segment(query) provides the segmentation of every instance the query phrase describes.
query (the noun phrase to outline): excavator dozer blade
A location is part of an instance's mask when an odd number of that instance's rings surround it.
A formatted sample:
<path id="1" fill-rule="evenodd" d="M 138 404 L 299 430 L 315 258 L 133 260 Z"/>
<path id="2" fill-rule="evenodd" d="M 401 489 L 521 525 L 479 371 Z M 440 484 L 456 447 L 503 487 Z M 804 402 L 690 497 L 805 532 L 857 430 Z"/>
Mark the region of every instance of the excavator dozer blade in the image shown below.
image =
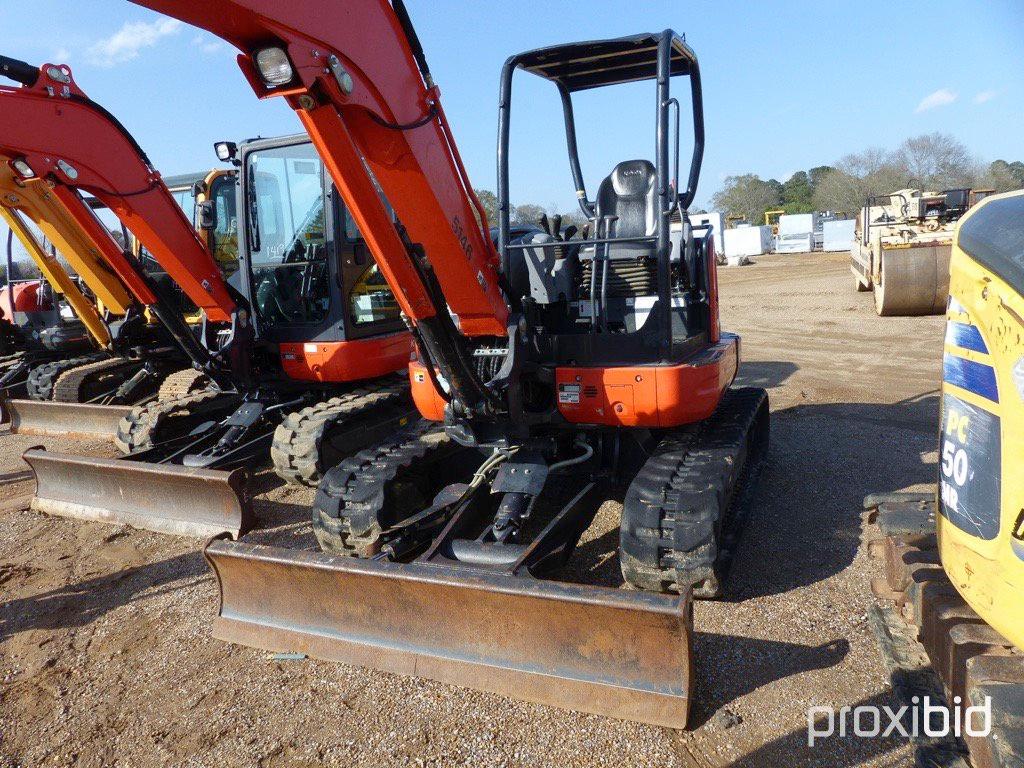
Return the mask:
<path id="1" fill-rule="evenodd" d="M 56 436 L 84 439 L 114 439 L 120 420 L 131 411 L 131 406 L 114 406 L 56 402 L 25 399 L 6 400 L 2 405 L 4 421 L 10 422 L 11 433 Z"/>
<path id="2" fill-rule="evenodd" d="M 419 676 L 563 708 L 677 728 L 686 726 L 690 696 L 692 611 L 689 598 L 539 580 L 433 564 L 380 562 L 215 539 L 205 547 L 205 555 L 218 580 L 221 602 L 213 636 L 226 641 L 278 652 L 291 652 L 403 674 Z"/>
<path id="3" fill-rule="evenodd" d="M 236 538 L 253 527 L 254 517 L 243 470 L 224 471 L 52 453 L 39 448 L 31 448 L 22 455 L 35 475 L 36 493 L 31 503 L 32 509 L 49 514 L 78 519 L 128 525 L 167 534 L 197 537 L 207 537 L 226 533 Z"/>

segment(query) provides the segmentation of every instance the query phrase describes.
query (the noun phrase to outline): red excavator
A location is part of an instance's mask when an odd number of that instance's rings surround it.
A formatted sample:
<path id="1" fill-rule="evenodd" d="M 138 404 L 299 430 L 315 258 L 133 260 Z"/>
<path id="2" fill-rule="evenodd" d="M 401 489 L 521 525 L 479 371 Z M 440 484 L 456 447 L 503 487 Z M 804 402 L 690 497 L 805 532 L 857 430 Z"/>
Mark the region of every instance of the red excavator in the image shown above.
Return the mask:
<path id="1" fill-rule="evenodd" d="M 425 419 L 342 462 L 323 476 L 314 505 L 313 527 L 327 555 L 215 540 L 205 550 L 222 590 L 216 636 L 254 646 L 290 650 L 430 677 L 586 711 L 678 727 L 686 723 L 690 690 L 691 594 L 717 596 L 766 451 L 769 414 L 764 390 L 730 388 L 738 366 L 739 339 L 719 329 L 716 271 L 710 236 L 695 236 L 686 214 L 698 182 L 704 142 L 700 73 L 694 51 L 673 31 L 547 47 L 510 57 L 502 70 L 499 97 L 497 248 L 456 149 L 432 75 L 402 0 L 294 0 L 133 0 L 217 34 L 239 49 L 238 64 L 259 97 L 282 97 L 296 111 L 408 320 L 417 347 L 410 374 L 416 404 Z M 549 81 L 561 98 L 572 182 L 589 227 L 582 237 L 556 226 L 512 238 L 508 211 L 513 79 L 518 71 Z M 589 197 L 577 153 L 573 93 L 638 81 L 653 81 L 655 156 L 617 163 Z M 624 591 L 545 579 L 565 564 L 615 484 L 625 487 L 619 550 L 624 579 L 644 591 Z M 694 142 L 688 177 L 679 178 L 681 104 L 670 88 L 675 77 L 688 79 Z"/>
<path id="2" fill-rule="evenodd" d="M 408 364 L 410 340 L 386 287 L 367 292 L 365 277 L 376 268 L 356 228 L 344 229 L 344 207 L 334 194 L 322 163 L 306 138 L 251 142 L 246 149 L 254 172 L 246 179 L 245 211 L 256 219 L 241 251 L 242 267 L 228 280 L 135 140 L 111 114 L 88 98 L 76 85 L 68 66 L 47 64 L 40 69 L 12 59 L 0 59 L 0 73 L 22 83 L 21 88 L 0 88 L 0 147 L 23 178 L 43 178 L 80 228 L 105 247 L 102 256 L 142 305 L 164 324 L 195 366 L 164 382 L 159 400 L 130 410 L 121 418 L 116 441 L 129 455 L 115 460 L 59 455 L 34 449 L 24 455 L 36 474 L 37 492 L 33 509 L 81 518 L 121 522 L 165 532 L 201 535 L 227 532 L 237 536 L 254 523 L 240 468 L 272 457 L 279 474 L 292 482 L 317 483 L 320 471 L 407 423 L 413 411 L 405 378 L 393 375 Z M 138 260 L 122 251 L 82 197 L 90 193 L 111 210 L 204 316 L 198 328 L 188 325 L 179 299 L 155 285 Z M 73 425 L 82 406 L 63 403 L 36 403 L 53 411 L 46 421 Z M 208 224 L 238 211 L 226 198 L 203 209 Z M 378 302 L 378 307 L 351 307 L 352 300 Z"/>

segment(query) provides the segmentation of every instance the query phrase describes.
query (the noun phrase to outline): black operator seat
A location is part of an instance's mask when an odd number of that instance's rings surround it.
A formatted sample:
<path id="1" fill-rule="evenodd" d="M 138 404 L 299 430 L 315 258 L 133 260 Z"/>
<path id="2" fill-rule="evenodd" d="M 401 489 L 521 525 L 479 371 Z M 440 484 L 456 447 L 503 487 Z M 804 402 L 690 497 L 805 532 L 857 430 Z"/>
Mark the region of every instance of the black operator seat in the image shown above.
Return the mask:
<path id="1" fill-rule="evenodd" d="M 632 160 L 618 163 L 609 176 L 602 181 L 597 194 L 595 211 L 599 227 L 603 216 L 617 216 L 607 233 L 616 238 L 655 236 L 659 209 L 655 166 L 647 160 Z M 611 244 L 607 252 L 610 259 L 649 257 L 655 257 L 655 246 L 653 242 L 632 242 Z M 592 252 L 585 255 L 592 256 Z"/>

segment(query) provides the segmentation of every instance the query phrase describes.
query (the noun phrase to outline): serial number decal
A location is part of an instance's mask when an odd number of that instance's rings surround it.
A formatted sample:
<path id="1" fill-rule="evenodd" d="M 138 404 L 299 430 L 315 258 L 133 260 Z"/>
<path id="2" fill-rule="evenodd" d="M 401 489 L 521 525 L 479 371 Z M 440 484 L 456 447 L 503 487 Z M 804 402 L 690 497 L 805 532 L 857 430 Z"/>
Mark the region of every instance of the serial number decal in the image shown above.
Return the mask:
<path id="1" fill-rule="evenodd" d="M 578 404 L 580 401 L 581 386 L 577 384 L 558 384 L 558 402 L 564 404 Z"/>
<path id="2" fill-rule="evenodd" d="M 945 394 L 943 398 L 941 439 L 939 456 L 941 513 L 958 528 L 985 541 L 998 537 L 1000 522 L 1000 487 L 1001 453 L 1000 421 L 998 417 L 949 394 Z"/>
<path id="3" fill-rule="evenodd" d="M 453 230 L 468 260 L 472 261 L 473 253 L 473 249 L 468 239 L 461 221 L 458 216 L 455 216 L 452 222 Z"/>

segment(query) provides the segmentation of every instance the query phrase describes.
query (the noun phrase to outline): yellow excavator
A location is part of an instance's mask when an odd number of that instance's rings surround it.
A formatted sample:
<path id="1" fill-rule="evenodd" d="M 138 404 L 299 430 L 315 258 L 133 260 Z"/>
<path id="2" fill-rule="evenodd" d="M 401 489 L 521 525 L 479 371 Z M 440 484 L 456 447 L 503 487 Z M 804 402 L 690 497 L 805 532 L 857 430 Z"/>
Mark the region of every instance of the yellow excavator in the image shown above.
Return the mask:
<path id="1" fill-rule="evenodd" d="M 1020 648 L 1024 648 L 1024 398 L 1024 191 L 988 199 L 960 225 L 952 257 L 944 371 L 941 450 L 940 516 L 937 520 L 939 549 L 946 572 L 971 606 L 993 627 Z"/>
<path id="2" fill-rule="evenodd" d="M 25 391 L 35 399 L 50 399 L 55 378 L 44 374 L 50 368 L 68 369 L 75 365 L 88 365 L 109 357 L 114 345 L 109 318 L 126 316 L 134 302 L 126 287 L 106 266 L 89 236 L 72 222 L 62 204 L 54 198 L 45 182 L 37 179 L 22 181 L 13 168 L 16 158 L 0 157 L 0 217 L 20 242 L 54 292 L 70 307 L 78 321 L 68 323 L 57 318 L 35 333 L 39 338 L 39 349 L 22 356 L 17 365 L 21 369 L 15 377 L 24 383 L 19 389 L 4 388 L 7 393 Z M 53 251 L 61 253 L 91 295 L 72 277 Z M 72 327 L 78 343 L 70 346 L 62 341 Z M 47 247 L 43 239 L 52 244 L 53 249 Z M 84 336 L 92 340 L 91 348 Z"/>
<path id="3" fill-rule="evenodd" d="M 877 520 L 886 538 L 880 542 L 886 562 L 886 580 L 875 585 L 875 594 L 895 600 L 914 637 L 925 647 L 951 706 L 988 708 L 991 727 L 984 735 L 963 730 L 975 766 L 1024 766 L 1024 441 L 1024 190 L 986 198 L 961 218 L 953 234 L 943 362 L 938 490 L 931 496 L 892 495 L 867 499 L 866 507 L 878 507 Z M 893 632 L 884 632 L 883 648 L 891 644 Z"/>
<path id="4" fill-rule="evenodd" d="M 0 157 L 0 214 L 54 290 L 67 303 L 92 340 L 93 349 L 79 350 L 78 354 L 52 354 L 27 364 L 26 392 L 31 399 L 105 404 L 133 404 L 152 397 L 168 373 L 188 367 L 188 361 L 164 339 L 158 322 L 148 312 L 138 313 L 135 299 L 118 276 L 108 267 L 94 239 L 75 222 L 41 179 L 21 179 L 10 164 Z M 230 213 L 235 196 L 235 170 L 217 169 L 204 173 L 177 177 L 171 191 L 188 216 L 201 225 L 200 235 L 227 274 L 237 269 L 237 234 L 234 216 L 221 216 L 221 224 L 199 221 L 208 201 L 222 197 L 221 209 Z M 44 433 L 62 429 L 49 415 L 49 410 L 23 401 L 12 401 L 7 409 L 18 431 Z M 121 244 L 143 263 L 154 284 L 181 293 L 130 232 L 121 232 Z M 77 277 L 72 276 L 53 251 L 60 252 Z M 95 414 L 105 423 L 117 415 L 104 412 Z M 38 233 L 55 246 L 51 252 L 39 239 Z M 43 330 L 43 335 L 61 333 L 59 326 Z M 103 213 L 98 203 L 92 203 L 95 212 Z M 188 300 L 181 294 L 176 299 L 183 304 Z M 200 321 L 197 310 L 192 321 Z"/>

